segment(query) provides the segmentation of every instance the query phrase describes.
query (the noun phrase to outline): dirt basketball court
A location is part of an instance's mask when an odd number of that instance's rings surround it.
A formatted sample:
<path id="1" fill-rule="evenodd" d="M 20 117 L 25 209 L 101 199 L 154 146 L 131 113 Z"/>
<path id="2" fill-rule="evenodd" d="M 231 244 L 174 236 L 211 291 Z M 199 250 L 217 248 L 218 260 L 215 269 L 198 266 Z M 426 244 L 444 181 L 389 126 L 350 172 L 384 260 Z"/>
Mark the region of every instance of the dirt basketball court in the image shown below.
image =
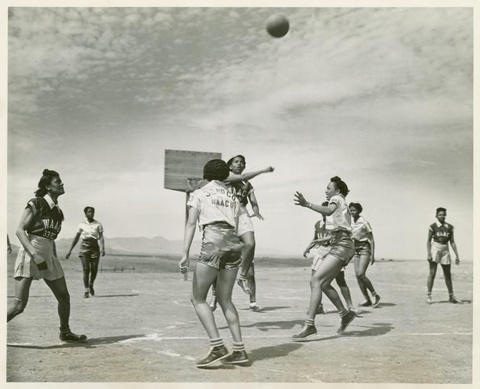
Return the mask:
<path id="1" fill-rule="evenodd" d="M 95 297 L 84 300 L 81 267 L 77 258 L 63 263 L 72 300 L 71 328 L 74 332 L 87 334 L 89 342 L 81 345 L 62 344 L 58 338 L 58 319 L 56 313 L 56 302 L 44 282 L 34 282 L 26 311 L 7 325 L 6 382 L 242 382 L 409 383 L 437 383 L 472 384 L 472 262 L 466 262 L 452 268 L 455 295 L 464 301 L 463 305 L 448 304 L 444 280 L 439 268 L 433 294 L 434 304 L 426 305 L 426 278 L 428 269 L 426 261 L 380 261 L 369 269 L 368 275 L 383 299 L 377 309 L 365 308 L 362 318 L 357 318 L 342 337 L 335 334 L 340 320 L 330 301 L 324 301 L 328 312 L 316 318 L 318 335 L 307 342 L 292 342 L 291 337 L 303 324 L 308 303 L 310 271 L 306 260 L 298 259 L 295 265 L 288 265 L 286 260 L 265 259 L 257 261 L 258 303 L 265 308 L 259 313 L 248 311 L 248 297 L 236 286 L 234 300 L 239 311 L 244 339 L 251 363 L 244 367 L 218 364 L 208 369 L 195 369 L 195 361 L 205 356 L 208 349 L 208 340 L 189 302 L 191 281 L 183 281 L 174 259 L 160 258 L 107 257 L 101 260 L 105 271 L 98 274 Z M 353 266 L 348 266 L 347 278 L 355 305 L 362 301 L 353 273 Z M 230 350 L 232 341 L 220 309 L 214 314 L 226 344 Z M 14 255 L 9 255 L 8 304 L 12 303 L 14 288 L 11 277 Z"/>

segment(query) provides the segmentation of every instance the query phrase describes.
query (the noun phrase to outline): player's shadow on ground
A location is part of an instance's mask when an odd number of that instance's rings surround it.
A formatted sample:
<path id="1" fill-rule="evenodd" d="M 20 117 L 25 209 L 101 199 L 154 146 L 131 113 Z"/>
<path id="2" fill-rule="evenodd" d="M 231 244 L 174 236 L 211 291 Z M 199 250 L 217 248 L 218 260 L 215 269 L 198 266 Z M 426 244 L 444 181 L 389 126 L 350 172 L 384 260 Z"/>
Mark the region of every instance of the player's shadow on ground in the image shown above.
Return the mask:
<path id="1" fill-rule="evenodd" d="M 93 348 L 97 345 L 117 343 L 118 342 L 135 338 L 144 337 L 146 334 L 136 334 L 134 335 L 114 336 L 110 337 L 92 338 L 83 343 L 68 343 L 58 344 L 46 346 L 30 345 L 20 344 L 8 344 L 7 342 L 7 347 L 19 348 L 32 349 L 45 350 L 56 349 L 73 348 L 78 347 L 89 348 Z"/>
<path id="2" fill-rule="evenodd" d="M 279 330 L 285 330 L 292 329 L 296 326 L 303 326 L 305 320 L 294 320 L 290 321 L 278 321 L 258 322 L 246 325 L 241 325 L 246 328 L 253 327 L 257 327 L 260 331 Z"/>
<path id="3" fill-rule="evenodd" d="M 374 328 L 373 326 L 365 330 L 356 330 L 352 331 L 347 329 L 343 334 L 339 334 L 326 337 L 322 337 L 314 336 L 310 338 L 300 341 L 302 343 L 323 341 L 330 340 L 342 337 L 355 336 L 359 337 L 376 336 L 380 336 L 384 335 L 395 328 L 389 323 L 373 323 Z"/>
<path id="4" fill-rule="evenodd" d="M 459 305 L 463 305 L 461 304 L 453 304 L 448 301 L 450 300 L 445 300 L 443 301 L 431 301 L 433 302 L 428 305 L 441 304 L 446 304 Z M 472 302 L 472 300 L 462 300 L 460 301 L 464 304 L 471 304 Z"/>
<path id="5" fill-rule="evenodd" d="M 282 309 L 287 309 L 292 307 L 289 306 L 273 306 L 269 307 L 265 307 L 260 310 L 261 311 L 255 312 L 259 314 Z M 244 311 L 249 311 L 252 309 L 248 308 L 245 308 L 240 310 Z"/>
<path id="6" fill-rule="evenodd" d="M 118 294 L 100 295 L 96 294 L 93 298 L 104 298 L 121 297 L 130 297 L 139 296 L 139 293 L 134 293 L 130 294 Z"/>

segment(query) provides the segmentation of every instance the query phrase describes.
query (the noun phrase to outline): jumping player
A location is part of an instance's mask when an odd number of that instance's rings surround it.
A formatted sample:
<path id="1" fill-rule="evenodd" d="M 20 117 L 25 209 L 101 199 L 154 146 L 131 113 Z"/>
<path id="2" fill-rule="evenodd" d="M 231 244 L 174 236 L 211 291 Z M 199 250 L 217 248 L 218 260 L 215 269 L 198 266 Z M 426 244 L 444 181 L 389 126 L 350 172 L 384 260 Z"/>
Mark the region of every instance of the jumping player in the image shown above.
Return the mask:
<path id="1" fill-rule="evenodd" d="M 315 223 L 315 230 L 313 239 L 307 247 L 303 254 L 304 257 L 308 259 L 312 259 L 312 277 L 319 266 L 322 259 L 330 252 L 332 235 L 326 228 L 326 217 L 323 215 L 322 219 Z M 335 278 L 337 284 L 347 304 L 348 309 L 355 312 L 352 301 L 350 291 L 345 279 L 345 267 L 344 266 Z M 320 296 L 320 303 L 316 312 L 316 314 L 320 314 L 325 313 L 321 301 L 323 296 Z M 328 206 L 328 202 L 323 202 L 321 206 Z"/>
<path id="2" fill-rule="evenodd" d="M 16 234 L 22 246 L 18 253 L 15 265 L 14 277 L 15 281 L 15 304 L 7 311 L 7 322 L 23 312 L 27 304 L 32 280 L 43 279 L 53 293 L 58 302 L 58 313 L 60 320 L 60 340 L 70 342 L 84 342 L 88 338 L 84 335 L 77 335 L 71 332 L 69 325 L 70 307 L 70 297 L 67 287 L 62 267 L 56 253 L 55 240 L 59 234 L 64 217 L 58 203 L 58 197 L 65 193 L 63 184 L 57 172 L 45 169 L 38 185 L 38 189 L 35 193 L 36 197 L 29 200 L 19 223 Z"/>
<path id="3" fill-rule="evenodd" d="M 103 227 L 101 223 L 94 219 L 95 209 L 90 206 L 83 208 L 86 220 L 80 224 L 69 251 L 66 255 L 66 259 L 69 258 L 73 249 L 81 237 L 82 241 L 80 245 L 80 251 L 79 256 L 82 261 L 84 289 L 85 287 L 84 298 L 88 298 L 90 293 L 93 297 L 95 295 L 94 284 L 98 271 L 100 256 L 105 256 L 105 248 L 103 232 Z"/>
<path id="4" fill-rule="evenodd" d="M 328 201 L 328 206 L 317 205 L 306 201 L 303 195 L 297 191 L 294 200 L 296 205 L 309 208 L 328 217 L 326 219 L 327 228 L 333 236 L 331 248 L 329 252 L 320 263 L 311 280 L 311 295 L 309 308 L 304 326 L 298 334 L 293 335 L 293 340 L 300 341 L 317 333 L 315 325 L 315 318 L 321 297 L 322 290 L 335 306 L 341 318 L 341 324 L 337 332 L 342 333 L 355 318 L 355 313 L 345 308 L 337 292 L 331 285 L 332 280 L 336 277 L 343 267 L 349 263 L 354 254 L 354 243 L 351 237 L 351 218 L 345 198 L 349 192 L 347 184 L 335 175 L 331 180 L 326 189 L 326 197 Z"/>
<path id="5" fill-rule="evenodd" d="M 254 311 L 260 311 L 261 309 L 256 303 L 256 287 L 254 265 L 255 243 L 254 227 L 246 207 L 249 201 L 253 211 L 253 215 L 260 220 L 265 220 L 260 213 L 258 202 L 256 198 L 252 184 L 248 181 L 239 181 L 234 179 L 242 174 L 246 167 L 246 161 L 244 155 L 238 155 L 228 160 L 227 164 L 231 173 L 229 177 L 226 181 L 229 188 L 239 201 L 241 205 L 240 210 L 238 230 L 238 234 L 245 246 L 242 256 L 242 261 L 241 272 L 238 281 L 238 285 L 242 288 L 244 292 L 250 295 L 250 308 Z M 270 167 L 265 172 L 273 172 L 274 168 Z"/>
<path id="6" fill-rule="evenodd" d="M 454 238 L 454 226 L 445 222 L 446 214 L 446 209 L 440 207 L 436 209 L 436 215 L 437 221 L 429 226 L 427 242 L 427 258 L 430 268 L 427 284 L 427 303 L 432 304 L 432 299 L 431 295 L 438 264 L 442 265 L 446 285 L 448 290 L 450 303 L 459 304 L 463 302 L 459 300 L 454 296 L 451 274 L 451 259 L 448 244 L 450 244 L 456 256 L 455 264 L 459 266 L 460 262 L 458 251 Z"/>
<path id="7" fill-rule="evenodd" d="M 189 252 L 198 222 L 203 232 L 201 251 L 195 269 L 193 277 L 191 301 L 198 317 L 209 337 L 211 347 L 207 356 L 196 363 L 196 367 L 203 368 L 221 360 L 226 363 L 237 364 L 248 363 L 248 358 L 242 338 L 238 313 L 231 299 L 233 288 L 241 261 L 241 254 L 243 245 L 235 231 L 238 218 L 239 202 L 226 187 L 224 180 L 229 176 L 229 170 L 227 165 L 223 160 L 217 159 L 208 162 L 204 167 L 204 178 L 209 183 L 191 193 L 188 203 L 188 219 L 185 231 L 183 254 L 179 264 L 180 269 L 183 274 L 188 270 Z M 229 354 L 218 331 L 212 311 L 206 301 L 207 294 L 215 279 L 217 279 L 216 295 L 230 330 L 233 340 L 233 352 Z"/>
<path id="8" fill-rule="evenodd" d="M 258 170 L 248 173 L 244 173 L 246 166 L 245 156 L 237 155 L 229 160 L 227 163 L 230 173 L 225 182 L 230 191 L 235 195 L 240 202 L 240 210 L 237 234 L 245 246 L 242 256 L 242 260 L 241 273 L 237 282 L 244 292 L 249 294 L 250 305 L 250 309 L 255 312 L 261 311 L 261 307 L 256 302 L 256 285 L 254 263 L 255 244 L 254 227 L 246 207 L 249 201 L 252 207 L 254 217 L 258 217 L 259 220 L 264 220 L 263 216 L 261 215 L 253 187 L 249 180 L 261 174 L 266 173 L 273 172 L 274 168 L 270 166 L 264 169 Z M 212 288 L 212 300 L 210 304 L 212 310 L 216 310 L 215 283 Z"/>
<path id="9" fill-rule="evenodd" d="M 372 266 L 375 261 L 375 243 L 371 226 L 361 215 L 363 208 L 360 203 L 352 203 L 349 204 L 350 213 L 352 216 L 352 235 L 355 245 L 355 249 L 354 262 L 356 278 L 361 291 L 365 299 L 365 301 L 359 305 L 363 307 L 377 307 L 380 302 L 380 297 L 376 292 L 370 280 L 366 275 L 366 271 L 370 263 Z M 369 290 L 374 300 L 373 305 L 368 293 Z"/>

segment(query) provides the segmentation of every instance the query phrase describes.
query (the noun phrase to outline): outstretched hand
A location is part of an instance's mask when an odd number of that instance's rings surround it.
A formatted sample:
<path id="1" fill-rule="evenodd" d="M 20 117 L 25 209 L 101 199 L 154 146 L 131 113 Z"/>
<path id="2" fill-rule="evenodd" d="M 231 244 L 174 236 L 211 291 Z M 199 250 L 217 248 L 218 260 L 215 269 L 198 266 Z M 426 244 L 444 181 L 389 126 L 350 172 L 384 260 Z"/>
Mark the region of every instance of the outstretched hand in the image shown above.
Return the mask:
<path id="1" fill-rule="evenodd" d="M 307 202 L 302 193 L 301 193 L 297 191 L 294 195 L 294 201 L 295 205 L 298 205 L 304 207 L 307 205 Z"/>

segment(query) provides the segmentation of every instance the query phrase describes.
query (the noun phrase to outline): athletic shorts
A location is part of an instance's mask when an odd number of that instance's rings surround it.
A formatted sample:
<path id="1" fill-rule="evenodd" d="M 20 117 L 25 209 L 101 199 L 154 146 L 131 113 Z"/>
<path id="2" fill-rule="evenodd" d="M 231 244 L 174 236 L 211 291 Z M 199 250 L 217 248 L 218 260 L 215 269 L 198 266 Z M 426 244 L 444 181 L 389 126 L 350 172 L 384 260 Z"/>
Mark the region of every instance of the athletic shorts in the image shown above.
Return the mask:
<path id="1" fill-rule="evenodd" d="M 92 259 L 98 259 L 100 256 L 100 249 L 99 247 L 98 240 L 93 238 L 86 238 L 81 242 L 80 247 L 79 257 L 85 257 L 89 256 Z"/>
<path id="2" fill-rule="evenodd" d="M 359 241 L 355 240 L 354 242 L 355 248 L 355 256 L 362 256 L 366 255 L 370 257 L 371 253 L 371 246 L 369 241 L 368 240 L 364 241 Z"/>
<path id="3" fill-rule="evenodd" d="M 238 236 L 242 236 L 244 234 L 248 232 L 254 232 L 254 228 L 253 223 L 250 217 L 246 208 L 242 206 L 240 209 L 240 213 L 239 215 L 237 232 Z"/>
<path id="4" fill-rule="evenodd" d="M 326 246 L 320 245 L 320 246 L 312 248 L 307 255 L 307 259 L 311 259 L 312 261 L 311 269 L 314 271 L 317 271 L 319 266 L 321 262 L 330 251 L 331 247 L 332 246 Z"/>
<path id="5" fill-rule="evenodd" d="M 333 231 L 332 234 L 333 236 L 331 248 L 329 254 L 335 256 L 344 263 L 346 267 L 353 257 L 355 252 L 355 248 L 354 243 L 351 237 L 351 233 L 349 231 L 341 230 L 339 231 Z"/>
<path id="6" fill-rule="evenodd" d="M 64 273 L 60 262 L 54 252 L 54 241 L 46 238 L 33 235 L 29 235 L 30 242 L 35 249 L 37 262 L 46 261 L 47 265 L 47 270 L 39 270 L 34 261 L 22 246 L 18 252 L 15 264 L 14 277 L 15 279 L 24 278 L 33 278 L 34 280 L 45 279 L 51 281 L 64 277 Z"/>
<path id="7" fill-rule="evenodd" d="M 451 263 L 451 258 L 448 246 L 448 244 L 441 244 L 433 241 L 431 250 L 432 258 L 433 261 L 442 265 L 450 265 Z"/>
<path id="8" fill-rule="evenodd" d="M 235 232 L 235 228 L 226 223 L 221 222 L 207 225 L 203 227 L 203 236 L 200 254 L 198 261 L 219 270 L 226 269 L 234 269 L 239 267 L 241 263 L 241 255 L 244 244 L 240 240 L 238 236 Z"/>

